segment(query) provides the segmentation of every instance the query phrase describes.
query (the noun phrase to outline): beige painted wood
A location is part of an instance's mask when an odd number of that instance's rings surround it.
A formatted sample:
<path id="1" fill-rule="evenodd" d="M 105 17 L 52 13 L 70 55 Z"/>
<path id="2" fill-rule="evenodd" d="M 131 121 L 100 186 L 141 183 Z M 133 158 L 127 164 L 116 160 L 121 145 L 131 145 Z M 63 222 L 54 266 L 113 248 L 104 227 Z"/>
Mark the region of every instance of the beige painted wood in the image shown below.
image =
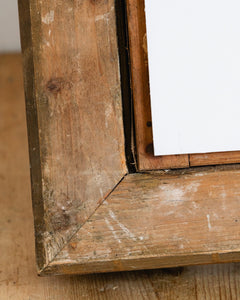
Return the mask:
<path id="1" fill-rule="evenodd" d="M 239 229 L 240 219 L 239 215 L 240 193 L 240 166 L 228 166 L 217 168 L 205 168 L 192 170 L 163 172 L 157 173 L 127 175 L 123 181 L 72 239 L 70 243 L 55 258 L 46 270 L 46 273 L 62 274 L 116 271 L 159 268 L 166 267 L 238 261 L 240 260 L 240 233 Z"/>
<path id="2" fill-rule="evenodd" d="M 49 263 L 71 237 L 95 210 L 127 171 L 125 161 L 121 95 L 115 14 L 115 0 L 103 1 L 62 1 L 20 0 L 19 2 L 25 81 L 26 101 L 29 136 L 29 144 L 32 175 L 33 204 L 34 208 L 38 264 L 40 270 Z"/>
<path id="3" fill-rule="evenodd" d="M 1 214 L 0 223 L 0 245 L 1 249 L 0 262 L 0 300 L 66 300 L 118 299 L 127 300 L 137 299 L 141 300 L 151 299 L 156 300 L 160 299 L 173 300 L 177 299 L 184 300 L 201 299 L 205 300 L 220 299 L 225 300 L 234 299 L 240 299 L 240 265 L 235 263 L 220 265 L 189 267 L 173 269 L 144 271 L 124 272 L 95 275 L 57 277 L 43 278 L 37 276 L 35 264 L 33 222 L 31 203 L 29 168 L 24 100 L 21 69 L 21 55 L 0 55 L 0 88 L 1 92 L 0 103 L 0 207 Z"/>

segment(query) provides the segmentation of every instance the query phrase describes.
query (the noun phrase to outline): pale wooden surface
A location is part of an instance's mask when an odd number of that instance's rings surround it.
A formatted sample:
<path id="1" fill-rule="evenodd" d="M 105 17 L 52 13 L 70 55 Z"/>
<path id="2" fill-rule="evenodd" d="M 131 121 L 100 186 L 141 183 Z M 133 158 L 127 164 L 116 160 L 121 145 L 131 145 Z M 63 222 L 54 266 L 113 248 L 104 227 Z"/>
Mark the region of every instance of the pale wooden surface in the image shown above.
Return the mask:
<path id="1" fill-rule="evenodd" d="M 222 265 L 202 266 L 150 271 L 125 272 L 110 274 L 48 278 L 37 278 L 35 265 L 34 248 L 33 219 L 31 210 L 30 183 L 26 128 L 21 70 L 20 55 L 2 56 L 0 58 L 0 89 L 1 93 L 0 102 L 0 207 L 1 214 L 0 223 L 0 300 L 50 300 L 107 299 L 145 299 L 164 299 L 168 300 L 183 299 L 196 299 L 200 300 L 211 299 L 240 299 L 240 264 L 235 263 Z"/>
<path id="2" fill-rule="evenodd" d="M 20 0 L 19 5 L 24 68 L 28 127 L 30 138 L 30 159 L 32 166 L 32 176 L 33 198 L 39 270 L 43 269 L 55 256 L 79 228 L 84 223 L 127 172 L 125 161 L 125 149 L 123 128 L 121 91 L 116 27 L 115 6 L 115 0 L 103 1 L 62 1 Z"/>

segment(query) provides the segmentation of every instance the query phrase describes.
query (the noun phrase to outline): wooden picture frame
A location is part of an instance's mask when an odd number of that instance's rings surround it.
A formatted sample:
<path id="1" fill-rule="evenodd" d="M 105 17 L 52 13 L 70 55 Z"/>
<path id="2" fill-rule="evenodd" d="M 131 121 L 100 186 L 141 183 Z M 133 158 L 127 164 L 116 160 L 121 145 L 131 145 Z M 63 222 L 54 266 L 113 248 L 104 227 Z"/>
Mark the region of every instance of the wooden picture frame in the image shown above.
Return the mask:
<path id="1" fill-rule="evenodd" d="M 139 15 L 142 1 L 128 0 L 126 15 L 124 2 L 111 0 L 105 1 L 61 1 L 19 0 L 19 7 L 24 67 L 26 103 L 31 171 L 33 207 L 34 212 L 37 262 L 39 275 L 58 274 L 78 274 L 159 268 L 198 264 L 240 261 L 239 201 L 240 189 L 240 165 L 234 165 L 184 169 L 180 170 L 144 171 L 135 169 L 133 139 L 133 125 L 131 109 L 130 91 L 127 87 L 129 73 L 127 57 L 126 35 L 123 24 L 127 14 L 129 34 L 134 23 L 139 24 Z M 133 91 L 139 79 L 132 76 Z M 135 65 L 131 56 L 131 65 Z M 132 41 L 130 36 L 130 50 Z"/>

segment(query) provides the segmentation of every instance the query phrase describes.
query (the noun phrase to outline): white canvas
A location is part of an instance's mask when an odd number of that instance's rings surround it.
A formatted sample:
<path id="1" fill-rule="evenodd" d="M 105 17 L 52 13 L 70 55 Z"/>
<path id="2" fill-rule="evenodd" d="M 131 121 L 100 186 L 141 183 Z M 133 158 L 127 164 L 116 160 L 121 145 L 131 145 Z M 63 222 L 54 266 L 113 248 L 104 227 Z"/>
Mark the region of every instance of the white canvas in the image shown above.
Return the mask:
<path id="1" fill-rule="evenodd" d="M 19 52 L 20 50 L 19 24 L 18 17 L 18 5 L 17 0 L 0 0 L 0 53 L 9 52 Z"/>
<path id="2" fill-rule="evenodd" d="M 147 31 L 151 103 L 155 155 L 163 155 L 193 153 L 201 153 L 240 150 L 240 0 L 145 0 Z"/>

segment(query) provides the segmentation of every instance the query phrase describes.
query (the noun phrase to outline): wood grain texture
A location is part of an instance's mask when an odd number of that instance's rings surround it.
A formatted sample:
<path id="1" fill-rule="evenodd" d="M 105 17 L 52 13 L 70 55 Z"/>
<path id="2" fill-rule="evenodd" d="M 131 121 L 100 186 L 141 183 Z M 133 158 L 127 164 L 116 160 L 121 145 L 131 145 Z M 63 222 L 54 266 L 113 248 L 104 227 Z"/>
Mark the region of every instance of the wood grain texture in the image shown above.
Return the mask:
<path id="1" fill-rule="evenodd" d="M 78 232 L 69 243 L 46 269 L 46 273 L 63 274 L 116 271 L 170 267 L 189 265 L 240 261 L 239 201 L 240 189 L 240 165 L 216 168 L 188 169 L 181 171 L 160 172 L 145 174 L 128 174 L 117 188 Z"/>
<path id="2" fill-rule="evenodd" d="M 32 175 L 33 202 L 34 208 L 38 264 L 40 269 L 47 265 L 74 233 L 87 219 L 120 180 L 126 172 L 121 97 L 114 0 L 86 1 L 62 1 L 20 0 L 19 5 L 24 63 L 25 84 L 29 137 L 29 144 Z"/>
<path id="3" fill-rule="evenodd" d="M 197 154 L 193 154 L 189 155 L 189 160 L 190 166 L 197 166 L 212 165 L 231 164 L 240 163 L 240 153 L 239 151 L 236 151 L 232 152 L 219 152 L 215 153 Z"/>
<path id="4" fill-rule="evenodd" d="M 133 96 L 135 120 L 136 138 L 136 142 L 138 165 L 138 170 L 149 170 L 175 168 L 184 168 L 189 166 L 188 155 L 153 156 L 153 140 L 151 122 L 151 112 L 150 99 L 149 82 L 147 48 L 146 28 L 144 6 L 144 0 L 127 0 L 128 21 L 129 41 L 129 47 L 131 62 L 131 72 L 132 80 L 131 80 Z"/>
<path id="5" fill-rule="evenodd" d="M 1 214 L 0 223 L 0 244 L 1 248 L 0 263 L 0 300 L 77 300 L 81 299 L 92 300 L 120 299 L 125 300 L 137 299 L 142 300 L 150 299 L 157 300 L 163 299 L 172 300 L 178 299 L 183 300 L 190 299 L 202 300 L 219 299 L 225 300 L 234 299 L 240 299 L 240 264 L 236 263 L 219 265 L 200 266 L 172 269 L 111 273 L 107 274 L 78 276 L 38 277 L 36 273 L 34 247 L 33 219 L 31 205 L 31 194 L 27 145 L 27 136 L 25 120 L 24 98 L 22 82 L 21 63 L 21 55 L 0 55 L 0 88 L 1 92 L 0 103 L 0 207 Z"/>

